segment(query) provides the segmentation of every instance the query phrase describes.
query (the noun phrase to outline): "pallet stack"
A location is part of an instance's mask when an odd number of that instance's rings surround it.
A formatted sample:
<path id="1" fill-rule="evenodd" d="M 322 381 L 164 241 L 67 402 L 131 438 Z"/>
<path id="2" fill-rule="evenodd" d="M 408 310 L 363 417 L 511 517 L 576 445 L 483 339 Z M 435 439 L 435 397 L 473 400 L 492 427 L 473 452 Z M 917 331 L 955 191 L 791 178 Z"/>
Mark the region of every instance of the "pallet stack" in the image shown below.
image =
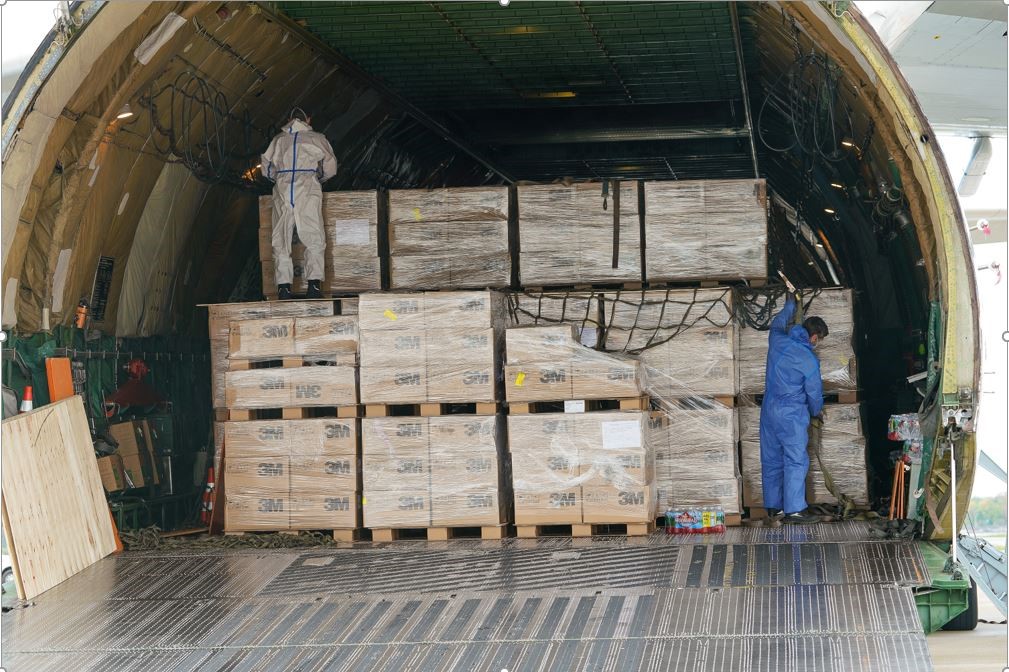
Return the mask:
<path id="1" fill-rule="evenodd" d="M 325 277 L 321 287 L 326 295 L 381 289 L 381 274 L 378 247 L 378 195 L 376 191 L 353 191 L 349 192 L 328 192 L 323 194 L 322 210 L 326 240 Z M 264 296 L 275 301 L 277 294 L 272 245 L 273 217 L 273 196 L 261 196 L 259 203 L 259 247 L 262 270 L 262 284 Z M 292 250 L 292 259 L 294 267 L 293 293 L 303 295 L 307 290 L 307 279 L 304 275 L 305 248 L 295 235 Z"/>
<path id="2" fill-rule="evenodd" d="M 375 540 L 392 540 L 405 528 L 422 528 L 429 539 L 451 536 L 457 528 L 480 528 L 485 538 L 499 538 L 509 517 L 502 420 L 498 417 L 500 394 L 499 378 L 501 341 L 506 315 L 504 296 L 496 291 L 471 292 L 431 292 L 407 294 L 370 294 L 361 296 L 361 394 L 367 417 L 363 422 L 364 484 L 364 519 Z"/>
<path id="3" fill-rule="evenodd" d="M 393 190 L 389 192 L 390 287 L 396 290 L 422 290 L 485 287 L 498 288 L 507 287 L 510 281 L 511 267 L 508 239 L 509 196 L 507 187 L 480 187 L 425 190 Z"/>
<path id="4" fill-rule="evenodd" d="M 507 330 L 505 380 L 509 410 L 508 425 L 517 529 L 519 536 L 538 536 L 545 526 L 570 525 L 572 536 L 590 536 L 599 525 L 624 525 L 628 534 L 648 534 L 654 521 L 655 487 L 653 451 L 647 440 L 647 398 L 643 398 L 639 363 L 586 348 L 578 342 L 577 326 L 567 325 L 539 327 L 514 327 Z M 565 413 L 549 412 L 560 404 Z M 600 410 L 613 405 L 617 410 Z"/>
<path id="5" fill-rule="evenodd" d="M 356 314 L 315 317 L 291 317 L 232 321 L 229 331 L 229 370 L 224 377 L 227 420 L 224 424 L 225 533 L 243 533 L 248 531 L 333 530 L 336 539 L 352 540 L 360 525 L 359 434 L 357 380 L 358 327 Z"/>

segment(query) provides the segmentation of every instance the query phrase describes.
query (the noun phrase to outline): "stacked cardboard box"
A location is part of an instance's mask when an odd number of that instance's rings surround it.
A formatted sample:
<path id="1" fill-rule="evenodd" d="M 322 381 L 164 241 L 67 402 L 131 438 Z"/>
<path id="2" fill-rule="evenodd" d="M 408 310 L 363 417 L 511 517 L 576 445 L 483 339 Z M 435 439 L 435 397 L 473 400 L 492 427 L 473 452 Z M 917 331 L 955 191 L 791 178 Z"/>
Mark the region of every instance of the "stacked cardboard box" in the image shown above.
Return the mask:
<path id="1" fill-rule="evenodd" d="M 620 182 L 618 208 L 612 187 L 605 208 L 602 183 L 518 186 L 518 212 L 520 247 L 519 269 L 521 284 L 529 286 L 565 285 L 581 283 L 609 283 L 641 280 L 640 228 L 636 182 Z M 615 236 L 614 227 L 617 216 L 619 231 L 616 269 L 613 264 Z"/>
<path id="2" fill-rule="evenodd" d="M 523 525 L 647 523 L 655 518 L 655 485 L 653 452 L 647 438 L 647 412 L 605 412 L 552 414 L 508 415 L 508 430 L 515 509 L 515 524 Z"/>
<path id="3" fill-rule="evenodd" d="M 649 420 L 649 439 L 655 452 L 656 487 L 659 509 L 719 505 L 727 513 L 740 513 L 741 482 L 737 460 L 738 427 L 735 410 L 713 403 L 704 405 L 665 404 L 661 411 L 653 412 Z"/>
<path id="4" fill-rule="evenodd" d="M 451 415 L 434 417 L 400 417 L 368 418 L 363 420 L 364 525 L 370 528 L 399 528 L 497 526 L 507 522 L 510 499 L 507 487 L 507 462 L 504 458 L 503 421 L 497 416 Z"/>
<path id="5" fill-rule="evenodd" d="M 108 491 L 145 487 L 159 484 L 160 482 L 152 432 L 147 420 L 135 420 L 110 425 L 108 429 L 109 436 L 118 444 L 115 454 L 99 462 L 104 485 Z"/>
<path id="6" fill-rule="evenodd" d="M 646 182 L 644 186 L 646 253 L 646 275 L 649 282 L 664 281 L 731 279 L 762 279 L 767 277 L 767 204 L 765 180 L 719 180 Z"/>
<path id="7" fill-rule="evenodd" d="M 860 419 L 860 406 L 856 404 L 833 404 L 825 407 L 824 414 L 825 420 L 821 437 L 821 459 L 837 488 L 857 503 L 865 506 L 868 502 L 867 472 L 865 450 L 866 446 Z M 743 482 L 743 501 L 745 506 L 762 507 L 763 503 L 759 437 L 760 407 L 745 406 L 739 409 L 739 420 L 741 443 L 741 462 Z M 820 464 L 811 452 L 806 494 L 808 503 L 836 504 L 836 500 L 827 490 Z"/>
<path id="8" fill-rule="evenodd" d="M 555 293 L 535 292 L 516 293 L 508 294 L 508 305 L 510 324 L 517 326 L 555 326 L 565 324 L 574 325 L 578 330 L 578 339 L 581 344 L 590 348 L 595 348 L 599 342 L 602 330 L 601 295 L 593 292 L 559 292 Z"/>
<path id="9" fill-rule="evenodd" d="M 604 348 L 608 351 L 634 353 L 641 360 L 646 381 L 646 391 L 654 398 L 667 399 L 694 396 L 735 396 L 737 389 L 738 338 L 733 314 L 731 289 L 726 288 L 707 289 L 657 290 L 606 293 L 603 300 L 605 337 Z"/>
<path id="10" fill-rule="evenodd" d="M 820 362 L 823 387 L 826 392 L 853 392 L 858 389 L 854 339 L 853 292 L 849 289 L 824 289 L 803 301 L 810 303 L 805 309 L 805 317 L 819 316 L 827 323 L 829 334 L 814 350 Z M 740 330 L 740 346 L 739 385 L 741 395 L 759 395 L 764 393 L 765 373 L 769 332 L 746 327 Z M 784 306 L 780 300 L 773 310 L 778 311 Z M 767 297 L 760 297 L 766 303 Z"/>
<path id="11" fill-rule="evenodd" d="M 358 348 L 358 327 L 356 314 L 318 317 L 279 317 L 266 319 L 238 320 L 232 322 L 229 334 L 229 359 L 256 360 L 303 356 L 315 356 L 340 360 L 355 365 Z"/>
<path id="12" fill-rule="evenodd" d="M 354 292 L 381 289 L 380 260 L 378 254 L 377 234 L 378 214 L 376 191 L 324 192 L 322 205 L 326 242 L 324 293 Z M 262 272 L 263 291 L 265 296 L 275 299 L 277 290 L 272 248 L 273 212 L 273 196 L 262 196 L 260 200 L 260 224 L 259 243 Z M 295 237 L 292 253 L 294 272 L 293 291 L 297 294 L 307 291 L 307 279 L 304 275 L 305 247 Z"/>
<path id="13" fill-rule="evenodd" d="M 253 421 L 223 423 L 228 456 L 225 462 L 225 527 L 226 531 L 338 529 L 353 529 L 359 526 L 360 496 L 357 419 L 318 419 Z"/>
<path id="14" fill-rule="evenodd" d="M 632 398 L 641 395 L 642 387 L 639 362 L 630 359 L 617 357 L 588 348 L 579 343 L 577 326 L 568 325 L 513 327 L 506 331 L 506 364 L 505 369 L 506 397 L 509 402 L 559 401 L 563 400 Z"/>
<path id="15" fill-rule="evenodd" d="M 367 294 L 360 298 L 360 385 L 362 402 L 368 404 L 392 404 L 493 402 L 499 399 L 498 367 L 502 328 L 507 318 L 503 294 L 489 291 L 473 292 L 435 292 L 400 294 Z"/>
<path id="16" fill-rule="evenodd" d="M 510 283 L 511 264 L 508 242 L 508 189 L 504 187 L 477 187 L 427 190 L 393 190 L 389 192 L 389 222 L 390 284 L 393 289 L 452 289 L 482 287 L 505 287 Z"/>

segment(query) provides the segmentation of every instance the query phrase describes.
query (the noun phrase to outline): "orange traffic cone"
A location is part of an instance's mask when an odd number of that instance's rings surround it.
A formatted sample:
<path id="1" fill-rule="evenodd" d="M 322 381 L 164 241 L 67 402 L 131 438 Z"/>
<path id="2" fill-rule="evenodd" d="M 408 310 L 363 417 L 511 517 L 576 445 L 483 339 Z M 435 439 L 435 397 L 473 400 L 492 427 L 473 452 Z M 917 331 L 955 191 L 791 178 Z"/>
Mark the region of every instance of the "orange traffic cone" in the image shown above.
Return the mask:
<path id="1" fill-rule="evenodd" d="M 19 410 L 22 414 L 33 410 L 33 393 L 32 386 L 27 386 L 24 389 L 23 396 Z"/>
<path id="2" fill-rule="evenodd" d="M 200 518 L 202 523 L 209 526 L 213 515 L 215 481 L 214 470 L 213 466 L 209 466 L 207 480 L 202 499 L 201 515 Z"/>

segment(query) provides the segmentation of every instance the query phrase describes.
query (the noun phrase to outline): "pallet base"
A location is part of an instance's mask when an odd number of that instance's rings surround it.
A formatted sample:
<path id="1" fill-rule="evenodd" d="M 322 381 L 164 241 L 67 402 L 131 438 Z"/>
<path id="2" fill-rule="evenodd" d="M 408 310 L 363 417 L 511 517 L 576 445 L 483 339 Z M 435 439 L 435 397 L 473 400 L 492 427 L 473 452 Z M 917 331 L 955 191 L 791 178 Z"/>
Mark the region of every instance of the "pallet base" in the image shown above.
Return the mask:
<path id="1" fill-rule="evenodd" d="M 373 542 L 389 542 L 408 539 L 434 541 L 446 541 L 451 539 L 472 538 L 477 538 L 485 540 L 498 540 L 506 538 L 508 531 L 508 525 L 498 525 L 494 526 L 467 526 L 445 527 L 409 528 L 371 528 Z"/>
<path id="2" fill-rule="evenodd" d="M 329 355 L 293 355 L 289 356 L 251 359 L 228 358 L 228 366 L 230 371 L 257 370 L 271 368 L 300 368 L 322 362 L 326 365 L 337 366 L 355 366 L 357 362 L 357 355 L 348 353 Z"/>
<path id="3" fill-rule="evenodd" d="M 403 404 L 364 404 L 364 417 L 418 416 L 423 417 L 434 417 L 448 415 L 496 415 L 502 406 L 496 402 L 472 402 L 468 403 L 425 403 Z"/>
<path id="4" fill-rule="evenodd" d="M 361 417 L 363 409 L 358 405 L 353 406 L 323 407 L 307 407 L 272 409 L 228 409 L 227 416 L 222 420 L 239 421 L 287 419 L 307 419 L 333 417 L 345 419 Z"/>
<path id="5" fill-rule="evenodd" d="M 655 531 L 656 527 L 652 521 L 642 523 L 583 524 L 533 525 L 516 525 L 516 531 L 518 538 L 536 538 L 550 536 L 575 537 L 610 536 L 646 536 Z"/>
<path id="6" fill-rule="evenodd" d="M 508 402 L 509 414 L 523 415 L 528 414 L 566 412 L 565 407 L 573 401 L 585 403 L 583 410 L 569 412 L 584 412 L 604 410 L 639 411 L 646 411 L 650 409 L 650 399 L 647 395 L 641 397 L 610 399 L 586 400 L 567 400 L 523 402 Z"/>
<path id="7" fill-rule="evenodd" d="M 280 534 L 293 536 L 297 536 L 310 530 L 269 530 L 241 531 L 225 530 L 224 535 L 237 537 L 250 535 L 265 534 Z M 350 542 L 359 541 L 361 538 L 362 528 L 355 528 L 353 529 L 336 529 L 332 530 L 332 534 L 334 541 L 343 542 Z"/>

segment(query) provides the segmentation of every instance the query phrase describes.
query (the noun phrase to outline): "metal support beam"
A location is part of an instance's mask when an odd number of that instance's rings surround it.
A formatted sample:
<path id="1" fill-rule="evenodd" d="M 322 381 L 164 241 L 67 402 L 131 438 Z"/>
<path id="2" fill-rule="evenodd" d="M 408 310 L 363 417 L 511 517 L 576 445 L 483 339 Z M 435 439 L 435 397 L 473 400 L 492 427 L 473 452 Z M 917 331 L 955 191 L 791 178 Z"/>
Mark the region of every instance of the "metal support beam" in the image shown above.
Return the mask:
<path id="1" fill-rule="evenodd" d="M 738 11 L 735 2 L 729 2 L 729 8 L 732 24 L 738 74 L 740 82 L 745 116 L 746 128 L 748 133 L 754 173 L 754 177 L 760 177 L 756 149 L 753 134 L 753 126 L 746 74 L 744 65 Z"/>
<path id="2" fill-rule="evenodd" d="M 1007 484 L 1007 472 L 999 465 L 982 449 L 979 453 L 979 465 L 984 468 L 999 479 L 1003 484 Z"/>
<path id="3" fill-rule="evenodd" d="M 999 551 L 985 540 L 966 535 L 958 537 L 957 544 L 961 560 L 967 567 L 969 575 L 973 578 L 978 587 L 984 592 L 999 609 L 1003 616 L 1007 616 L 1007 567 L 1005 554 Z"/>
<path id="4" fill-rule="evenodd" d="M 975 195 L 985 174 L 992 155 L 991 143 L 989 138 L 983 136 L 976 138 L 970 160 L 961 178 L 958 188 L 958 194 L 962 197 Z"/>
<path id="5" fill-rule="evenodd" d="M 515 180 L 512 176 L 487 158 L 467 141 L 459 137 L 438 121 L 391 89 L 381 81 L 321 40 L 305 28 L 277 9 L 276 3 L 260 1 L 256 3 L 264 12 L 303 42 L 322 53 L 350 76 L 366 84 L 428 129 L 475 160 L 509 184 L 513 184 Z"/>

